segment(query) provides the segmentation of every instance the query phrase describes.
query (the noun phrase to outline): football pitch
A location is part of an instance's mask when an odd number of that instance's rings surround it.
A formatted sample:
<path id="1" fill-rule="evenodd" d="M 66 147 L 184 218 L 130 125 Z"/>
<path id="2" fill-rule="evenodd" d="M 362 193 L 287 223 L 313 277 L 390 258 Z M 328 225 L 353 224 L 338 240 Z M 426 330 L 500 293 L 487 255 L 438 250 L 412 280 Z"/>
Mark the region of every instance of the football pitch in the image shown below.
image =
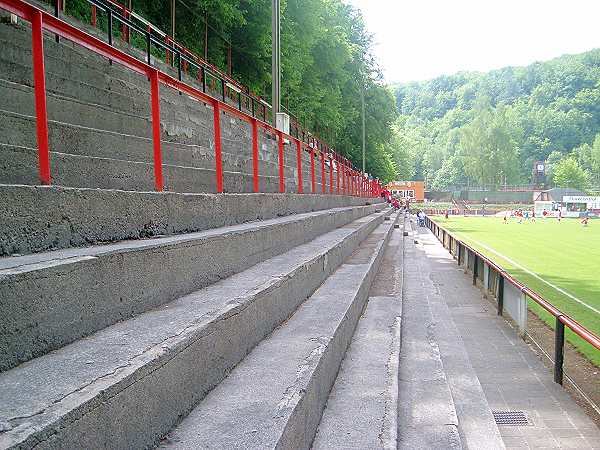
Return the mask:
<path id="1" fill-rule="evenodd" d="M 600 220 L 591 220 L 586 228 L 576 219 L 564 219 L 560 222 L 553 218 L 519 222 L 514 217 L 505 224 L 501 217 L 451 217 L 432 217 L 438 224 L 501 266 L 515 278 L 535 291 L 559 309 L 595 333 L 600 336 Z M 595 364 L 600 367 L 600 352 L 565 328 L 567 339 Z M 554 329 L 554 318 L 529 298 L 528 307 Z"/>

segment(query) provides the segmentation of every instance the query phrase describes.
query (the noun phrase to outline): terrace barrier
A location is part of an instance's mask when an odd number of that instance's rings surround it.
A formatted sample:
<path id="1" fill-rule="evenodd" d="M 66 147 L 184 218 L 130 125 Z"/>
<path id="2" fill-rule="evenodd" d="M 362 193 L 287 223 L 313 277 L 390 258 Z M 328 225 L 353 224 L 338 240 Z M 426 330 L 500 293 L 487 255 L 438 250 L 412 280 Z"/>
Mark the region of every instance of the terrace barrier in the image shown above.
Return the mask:
<path id="1" fill-rule="evenodd" d="M 501 317 L 506 311 L 516 323 L 521 336 L 525 336 L 527 324 L 527 298 L 531 299 L 555 318 L 554 357 L 554 382 L 563 385 L 563 377 L 565 326 L 596 349 L 600 351 L 600 337 L 567 315 L 563 313 L 540 295 L 514 278 L 501 267 L 438 224 L 427 215 L 424 222 L 434 235 L 451 254 L 456 257 L 458 265 L 462 266 L 471 271 L 474 286 L 479 279 L 486 291 L 494 294 L 497 299 L 497 312 Z"/>
<path id="2" fill-rule="evenodd" d="M 109 8 L 105 8 L 109 24 L 108 42 L 103 41 L 22 0 L 0 0 L 0 8 L 18 16 L 32 24 L 32 49 L 39 178 L 42 184 L 51 185 L 51 167 L 47 117 L 43 39 L 44 30 L 80 45 L 97 54 L 107 58 L 111 64 L 115 62 L 139 74 L 146 76 L 150 82 L 154 175 L 154 184 L 157 191 L 163 191 L 162 156 L 160 134 L 160 85 L 165 86 L 186 94 L 196 100 L 211 105 L 213 110 L 216 186 L 219 193 L 224 192 L 221 141 L 221 112 L 240 118 L 252 126 L 253 191 L 259 193 L 258 140 L 258 127 L 274 136 L 278 142 L 279 192 L 285 192 L 284 160 L 285 141 L 295 144 L 297 157 L 298 193 L 303 193 L 302 182 L 302 162 L 299 156 L 303 150 L 310 152 L 311 168 L 311 192 L 316 193 L 316 177 L 315 156 L 321 161 L 322 194 L 326 193 L 327 180 L 325 166 L 330 169 L 328 192 L 363 197 L 379 197 L 382 188 L 377 180 L 367 179 L 363 173 L 354 169 L 349 161 L 310 135 L 307 142 L 276 129 L 256 116 L 252 107 L 252 115 L 243 111 L 240 100 L 237 108 L 226 103 L 225 92 L 226 79 L 221 79 L 223 98 L 219 99 L 207 94 L 205 82 L 202 91 L 184 82 L 181 76 L 183 61 L 200 71 L 206 81 L 206 68 L 187 56 L 179 49 L 168 45 L 153 36 L 151 32 L 140 28 L 123 15 L 117 15 Z M 132 30 L 144 34 L 147 44 L 147 57 L 145 62 L 114 47 L 112 36 L 113 19 L 118 20 Z M 151 45 L 171 51 L 178 62 L 178 78 L 173 77 L 151 65 Z M 95 8 L 103 8 L 99 1 Z M 239 98 L 246 94 L 240 91 Z M 336 185 L 334 189 L 334 170 Z"/>

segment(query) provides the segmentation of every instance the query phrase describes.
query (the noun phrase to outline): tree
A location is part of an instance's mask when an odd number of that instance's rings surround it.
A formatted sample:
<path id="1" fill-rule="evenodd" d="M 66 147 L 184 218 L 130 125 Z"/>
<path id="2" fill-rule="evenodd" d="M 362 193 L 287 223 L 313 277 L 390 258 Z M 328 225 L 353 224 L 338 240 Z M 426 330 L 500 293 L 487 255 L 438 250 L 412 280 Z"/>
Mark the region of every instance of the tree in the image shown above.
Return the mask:
<path id="1" fill-rule="evenodd" d="M 555 167 L 553 171 L 553 179 L 555 184 L 560 187 L 569 187 L 584 190 L 588 187 L 588 175 L 572 155 L 561 160 Z"/>
<path id="2" fill-rule="evenodd" d="M 518 165 L 518 139 L 520 131 L 517 125 L 512 122 L 507 109 L 503 107 L 492 109 L 488 99 L 480 99 L 477 107 L 475 120 L 461 128 L 460 143 L 461 152 L 465 173 L 473 180 L 482 185 L 497 185 L 507 182 L 517 182 L 520 177 L 520 171 Z"/>

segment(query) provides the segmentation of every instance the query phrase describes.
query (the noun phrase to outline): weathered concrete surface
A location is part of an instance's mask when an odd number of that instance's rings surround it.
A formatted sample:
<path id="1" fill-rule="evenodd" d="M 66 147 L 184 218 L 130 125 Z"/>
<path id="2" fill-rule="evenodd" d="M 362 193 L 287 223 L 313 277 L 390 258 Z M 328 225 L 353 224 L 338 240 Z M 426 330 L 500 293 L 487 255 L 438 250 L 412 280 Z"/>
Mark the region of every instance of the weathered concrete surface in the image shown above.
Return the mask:
<path id="1" fill-rule="evenodd" d="M 94 104 L 85 113 L 70 105 L 59 108 L 67 117 L 57 120 L 51 115 L 48 123 L 49 129 L 49 144 L 52 152 L 82 157 L 104 158 L 128 161 L 153 163 L 153 144 L 148 130 L 149 122 L 129 135 L 119 126 L 121 122 L 130 123 L 127 116 L 120 117 L 110 128 L 101 128 L 95 119 L 100 112 Z M 173 141 L 165 132 L 161 140 L 162 160 L 164 165 L 214 169 L 214 157 L 212 119 L 212 114 L 209 122 L 208 118 L 203 126 L 211 125 L 210 129 L 206 130 L 189 142 Z M 36 119 L 32 111 L 28 112 L 0 110 L 0 127 L 4 130 L 1 137 L 3 145 L 34 149 L 38 147 L 35 135 Z M 222 139 L 223 149 L 222 156 L 224 170 L 252 173 L 251 143 L 245 142 L 245 135 L 238 138 Z M 272 155 L 270 147 L 272 142 L 262 132 L 259 136 L 259 176 L 276 176 L 279 172 L 278 159 Z M 285 177 L 291 179 L 296 178 L 296 151 L 287 143 L 284 149 Z M 308 175 L 308 155 L 303 156 L 303 174 Z M 87 118 L 89 125 L 78 124 L 82 118 Z M 9 89 L 8 92 L 14 93 L 17 89 Z M 245 133 L 250 133 L 246 126 Z"/>
<path id="2" fill-rule="evenodd" d="M 52 183 L 58 186 L 103 189 L 150 191 L 154 190 L 154 163 L 123 160 L 114 158 L 94 157 L 51 152 L 52 166 Z M 0 165 L 0 180 L 5 184 L 24 184 L 39 185 L 37 149 L 4 145 L 0 144 L 0 155 L 2 159 Z M 210 169 L 162 164 L 164 189 L 168 191 L 186 193 L 216 193 L 216 175 L 214 170 Z M 224 191 L 234 193 L 252 193 L 252 174 L 245 172 L 223 171 Z M 272 193 L 279 191 L 279 177 L 261 175 L 259 183 L 261 190 Z M 287 189 L 296 193 L 295 178 L 286 180 Z"/>
<path id="3" fill-rule="evenodd" d="M 0 371 L 57 348 L 112 324 L 168 302 L 229 276 L 373 212 L 377 206 L 368 206 L 321 211 L 232 226 L 194 233 L 145 240 L 125 241 L 114 244 L 77 249 L 72 249 L 0 259 L 0 325 Z M 375 213 L 376 218 L 382 217 L 382 213 Z M 373 217 L 362 219 L 368 223 Z"/>
<path id="4" fill-rule="evenodd" d="M 105 60 L 63 40 L 59 45 L 48 38 L 46 49 L 46 70 L 49 81 L 48 96 L 50 144 L 54 166 L 71 165 L 57 174 L 53 172 L 56 184 L 79 186 L 87 178 L 96 183 L 85 187 L 137 189 L 152 189 L 152 177 L 146 177 L 149 167 L 125 165 L 121 161 L 151 162 L 152 154 L 149 110 L 148 81 L 143 77 L 113 65 L 108 65 Z M 161 92 L 161 124 L 165 170 L 176 173 L 178 182 L 167 180 L 167 188 L 183 192 L 214 192 L 214 165 L 212 108 L 165 87 Z M 0 42 L 4 44 L 0 57 L 0 97 L 7 99 L 0 112 L 0 129 L 4 130 L 0 143 L 23 148 L 35 149 L 35 124 L 31 74 L 30 33 L 26 27 L 2 24 L 0 28 Z M 251 133 L 249 123 L 224 114 L 222 118 L 223 169 L 232 173 L 226 187 L 230 192 L 250 192 Z M 273 191 L 277 188 L 268 177 L 278 176 L 278 152 L 275 140 L 261 130 L 259 134 L 260 175 L 267 191 Z M 37 184 L 37 168 L 35 159 L 0 166 L 0 182 Z M 286 145 L 284 162 L 289 191 L 296 191 L 296 149 Z M 310 187 L 310 160 L 307 152 L 302 153 L 304 188 L 308 193 Z M 23 151 L 1 147 L 2 161 L 24 157 Z M 207 173 L 191 172 L 187 168 L 207 169 Z M 73 172 L 83 171 L 86 175 L 71 179 Z M 69 154 L 93 159 L 76 159 Z M 202 184 L 196 181 L 198 177 L 205 179 Z M 238 180 L 238 172 L 245 174 Z M 129 175 L 128 170 L 140 175 Z M 319 167 L 317 181 L 321 180 Z"/>
<path id="5" fill-rule="evenodd" d="M 303 325 L 293 336 L 314 336 L 319 339 L 305 342 L 312 348 L 328 341 L 326 357 L 340 360 L 346 345 L 337 338 L 349 339 L 368 289 L 368 277 L 363 271 L 376 263 L 368 250 L 381 243 L 384 232 L 379 226 L 383 221 L 383 212 L 363 218 L 321 236 L 316 239 L 162 307 L 117 324 L 86 338 L 0 374 L 0 416 L 10 430 L 0 434 L 0 448 L 102 448 L 127 449 L 151 446 L 193 408 L 258 343 L 283 321 L 369 237 L 355 254 L 354 265 L 336 273 L 338 282 L 309 309 L 314 320 L 302 321 Z M 313 381 L 322 382 L 317 398 L 324 402 L 338 367 L 327 365 L 327 377 L 316 377 Z M 347 320 L 337 315 L 330 321 L 324 311 L 340 312 L 352 295 L 359 295 Z M 332 343 L 327 336 L 333 323 L 343 329 Z M 279 347 L 279 359 L 288 360 L 287 347 Z M 315 428 L 320 416 L 320 407 L 311 412 Z M 249 386 L 258 379 L 255 372 L 245 383 Z M 291 404 L 280 411 L 292 413 Z M 294 385 L 295 373 L 289 381 Z"/>
<path id="6" fill-rule="evenodd" d="M 392 222 L 384 222 L 336 272 L 302 305 L 294 315 L 252 351 L 162 443 L 163 448 L 259 449 L 270 448 L 293 449 L 306 449 L 310 447 L 331 387 L 366 300 L 369 288 L 378 268 L 385 245 L 393 229 Z"/>
<path id="7" fill-rule="evenodd" d="M 0 255 L 22 254 L 129 239 L 194 232 L 253 221 L 342 207 L 359 206 L 369 203 L 379 203 L 381 199 L 370 199 L 333 195 L 259 194 L 189 194 L 65 188 L 52 186 L 0 185 Z"/>
<path id="8" fill-rule="evenodd" d="M 403 300 L 402 339 L 399 368 L 398 435 L 398 448 L 410 450 L 421 449 L 425 450 L 434 449 L 445 450 L 462 448 L 458 430 L 459 425 L 454 403 L 440 354 L 440 350 L 434 331 L 436 324 L 431 311 L 430 298 L 433 288 L 419 266 L 415 247 L 412 243 L 413 233 L 411 229 L 405 241 L 405 259 Z"/>
<path id="9" fill-rule="evenodd" d="M 357 325 L 355 332 L 331 392 L 312 446 L 312 450 L 331 449 L 397 449 L 397 439 L 398 369 L 400 345 L 402 275 L 403 265 L 402 230 L 394 231 L 386 250 L 377 275 L 371 288 L 367 306 Z"/>
<path id="10" fill-rule="evenodd" d="M 436 288 L 445 294 L 439 298 L 446 305 L 436 304 L 435 309 L 452 323 L 451 343 L 460 342 L 462 346 L 460 350 L 451 345 L 448 349 L 448 356 L 457 360 L 446 363 L 450 378 L 455 365 L 462 366 L 465 355 L 491 410 L 525 411 L 533 425 L 520 427 L 510 426 L 497 426 L 506 447 L 511 449 L 566 448 L 589 449 L 600 448 L 600 430 L 563 388 L 552 381 L 552 371 L 547 368 L 530 346 L 518 336 L 517 330 L 496 314 L 495 306 L 484 298 L 480 290 L 472 285 L 472 276 L 466 276 L 453 258 L 427 230 L 422 228 L 418 238 L 422 243 L 420 255 Z M 466 406 L 464 412 L 460 403 L 472 400 L 475 392 L 471 377 L 464 376 L 459 379 L 456 400 L 460 423 L 475 429 L 478 424 L 473 422 L 480 416 Z M 481 448 L 477 441 L 473 439 L 468 448 Z"/>

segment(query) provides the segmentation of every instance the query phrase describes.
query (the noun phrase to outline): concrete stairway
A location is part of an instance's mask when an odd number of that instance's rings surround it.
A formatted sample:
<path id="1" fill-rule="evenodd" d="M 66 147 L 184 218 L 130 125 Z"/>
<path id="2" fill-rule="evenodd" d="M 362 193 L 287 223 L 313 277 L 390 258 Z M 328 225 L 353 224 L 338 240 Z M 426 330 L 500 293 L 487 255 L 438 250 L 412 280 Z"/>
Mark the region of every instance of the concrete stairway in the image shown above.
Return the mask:
<path id="1" fill-rule="evenodd" d="M 53 184 L 65 186 L 149 191 L 154 189 L 153 178 L 149 83 L 146 79 L 62 39 L 58 45 L 49 35 L 45 42 L 47 94 Z M 31 54 L 31 32 L 26 25 L 0 24 L 0 95 L 3 100 L 0 108 L 0 183 L 21 184 L 37 184 L 37 161 Z M 167 88 L 161 88 L 161 122 L 165 189 L 178 192 L 215 192 L 213 113 L 212 107 Z M 222 131 L 224 186 L 226 192 L 252 192 L 251 126 L 242 120 L 223 114 Z M 278 151 L 275 139 L 261 130 L 259 134 L 259 168 L 261 192 L 278 192 Z M 297 192 L 296 147 L 288 143 L 284 146 L 286 192 Z M 303 152 L 303 188 L 310 192 L 310 160 L 308 152 Z M 321 167 L 316 161 L 317 192 L 321 191 Z M 329 190 L 329 173 L 326 165 L 326 183 Z"/>
<path id="2" fill-rule="evenodd" d="M 331 209 L 185 235 L 59 251 L 1 259 L 2 310 L 2 335 L 0 386 L 0 415 L 4 432 L 0 432 L 0 448 L 142 448 L 156 443 L 216 386 L 208 401 L 227 388 L 246 367 L 255 367 L 267 355 L 290 369 L 286 372 L 295 380 L 297 358 L 307 363 L 305 375 L 283 393 L 289 396 L 279 424 L 291 422 L 297 399 L 293 386 L 304 386 L 314 429 L 317 425 L 322 406 L 360 314 L 393 225 L 384 219 L 388 212 L 375 212 L 376 206 Z M 312 438 L 300 428 L 289 437 L 293 443 L 301 434 L 309 445 Z M 275 353 L 299 345 L 296 359 L 285 351 L 277 357 Z M 281 371 L 281 387 L 289 381 Z M 257 383 L 268 379 L 254 376 Z"/>

